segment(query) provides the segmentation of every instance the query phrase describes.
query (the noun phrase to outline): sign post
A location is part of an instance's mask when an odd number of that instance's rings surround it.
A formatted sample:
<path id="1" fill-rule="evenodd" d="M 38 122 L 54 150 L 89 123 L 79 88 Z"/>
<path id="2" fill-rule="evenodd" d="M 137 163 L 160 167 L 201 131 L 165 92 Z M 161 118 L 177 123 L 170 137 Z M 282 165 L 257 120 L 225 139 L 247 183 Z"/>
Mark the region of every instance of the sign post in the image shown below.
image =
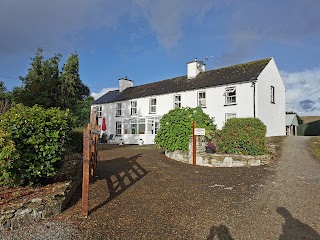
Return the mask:
<path id="1" fill-rule="evenodd" d="M 196 165 L 196 137 L 199 136 L 204 136 L 205 134 L 205 128 L 196 128 L 196 123 L 197 122 L 193 121 L 193 132 L 192 136 L 193 140 L 193 165 Z"/>
<path id="2" fill-rule="evenodd" d="M 195 131 L 196 127 L 196 123 L 197 122 L 193 121 L 193 165 L 196 165 L 196 136 Z"/>

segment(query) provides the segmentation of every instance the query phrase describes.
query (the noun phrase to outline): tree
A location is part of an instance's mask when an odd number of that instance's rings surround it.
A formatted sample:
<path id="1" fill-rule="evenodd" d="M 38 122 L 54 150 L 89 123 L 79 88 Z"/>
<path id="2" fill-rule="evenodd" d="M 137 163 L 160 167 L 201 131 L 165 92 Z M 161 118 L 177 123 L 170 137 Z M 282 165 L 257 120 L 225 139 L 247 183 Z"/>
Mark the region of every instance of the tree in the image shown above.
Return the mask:
<path id="1" fill-rule="evenodd" d="M 45 108 L 55 107 L 59 107 L 58 103 L 59 93 L 59 63 L 61 58 L 61 54 L 57 54 L 45 61 L 43 55 L 42 56 L 43 51 L 40 47 L 36 53 L 34 58 L 31 58 L 32 62 L 27 74 L 25 77 L 20 77 L 20 79 L 23 83 L 23 87 L 14 89 L 13 93 L 16 101 L 30 107 L 36 104 L 44 107 Z"/>
<path id="2" fill-rule="evenodd" d="M 94 98 L 90 96 L 82 100 L 78 100 L 74 107 L 73 111 L 74 119 L 74 126 L 77 127 L 84 127 L 90 122 L 90 118 L 91 104 L 93 103 L 94 99 Z"/>
<path id="3" fill-rule="evenodd" d="M 43 56 L 43 51 L 40 47 L 36 53 L 34 58 L 31 58 L 32 62 L 27 74 L 25 77 L 19 77 L 24 85 L 21 87 L 15 87 L 12 93 L 14 98 L 15 102 L 23 104 L 30 107 L 37 105 L 47 108 L 54 107 L 58 107 L 64 110 L 70 109 L 79 124 L 85 120 L 87 121 L 87 116 L 86 111 L 90 111 L 90 106 L 88 103 L 91 99 L 84 100 L 90 95 L 90 91 L 88 87 L 82 83 L 79 73 L 79 61 L 78 54 L 74 53 L 68 58 L 67 62 L 63 65 L 62 72 L 59 71 L 59 65 L 62 54 L 55 54 L 55 56 L 45 60 Z M 84 106 L 88 107 L 88 110 L 83 110 Z"/>
<path id="4" fill-rule="evenodd" d="M 8 91 L 7 93 L 7 88 L 5 87 L 4 82 L 0 81 L 0 114 L 4 113 L 6 111 L 10 108 L 11 104 L 11 95 Z"/>
<path id="5" fill-rule="evenodd" d="M 65 109 L 70 108 L 68 109 L 74 110 L 76 103 L 80 101 L 89 96 L 90 92 L 89 88 L 83 84 L 80 79 L 79 72 L 79 61 L 77 53 L 73 53 L 69 58 L 64 66 L 61 74 L 59 84 L 60 82 L 60 88 L 61 94 L 60 99 L 62 108 Z"/>

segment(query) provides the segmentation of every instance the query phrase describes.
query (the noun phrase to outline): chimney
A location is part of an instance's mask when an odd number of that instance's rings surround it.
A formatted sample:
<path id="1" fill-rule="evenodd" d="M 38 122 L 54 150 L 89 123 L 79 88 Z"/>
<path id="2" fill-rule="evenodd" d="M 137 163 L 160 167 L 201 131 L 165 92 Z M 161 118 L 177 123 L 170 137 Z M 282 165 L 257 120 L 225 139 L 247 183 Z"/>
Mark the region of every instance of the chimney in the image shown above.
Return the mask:
<path id="1" fill-rule="evenodd" d="M 199 61 L 196 57 L 194 60 L 195 61 L 189 62 L 187 64 L 187 75 L 188 79 L 191 79 L 196 77 L 200 72 L 204 72 L 205 70 L 205 65 L 203 61 Z"/>
<path id="2" fill-rule="evenodd" d="M 127 79 L 127 75 L 126 77 L 122 78 L 119 79 L 119 91 L 120 93 L 124 91 L 126 89 L 130 87 L 133 87 L 133 80 L 131 80 Z"/>

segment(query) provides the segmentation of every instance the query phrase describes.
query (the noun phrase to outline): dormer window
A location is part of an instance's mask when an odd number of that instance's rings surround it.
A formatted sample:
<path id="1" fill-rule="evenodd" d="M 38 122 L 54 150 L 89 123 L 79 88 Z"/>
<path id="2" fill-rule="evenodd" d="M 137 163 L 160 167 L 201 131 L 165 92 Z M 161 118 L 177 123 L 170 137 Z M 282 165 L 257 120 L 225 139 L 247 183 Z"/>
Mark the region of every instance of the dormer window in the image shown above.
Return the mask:
<path id="1" fill-rule="evenodd" d="M 232 105 L 236 104 L 236 87 L 229 87 L 225 89 L 225 105 Z"/>
<path id="2" fill-rule="evenodd" d="M 203 108 L 206 107 L 206 92 L 198 92 L 198 106 L 203 107 Z"/>

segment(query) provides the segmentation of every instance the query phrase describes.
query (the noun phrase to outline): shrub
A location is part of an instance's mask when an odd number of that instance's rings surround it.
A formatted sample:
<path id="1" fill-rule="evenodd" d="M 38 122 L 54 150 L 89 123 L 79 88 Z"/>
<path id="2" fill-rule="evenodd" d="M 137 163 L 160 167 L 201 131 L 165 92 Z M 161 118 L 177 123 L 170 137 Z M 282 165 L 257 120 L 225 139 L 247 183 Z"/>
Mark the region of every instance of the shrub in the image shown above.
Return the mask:
<path id="1" fill-rule="evenodd" d="M 5 129 L 9 132 L 16 147 L 17 152 L 20 157 L 14 161 L 15 170 L 18 177 L 26 182 L 31 182 L 37 179 L 45 177 L 51 177 L 55 175 L 57 169 L 58 163 L 62 158 L 65 152 L 65 145 L 72 128 L 72 119 L 68 110 L 66 111 L 62 111 L 57 108 L 51 108 L 46 110 L 38 106 L 35 106 L 31 108 L 18 104 L 4 114 L 0 116 L 0 128 Z"/>
<path id="2" fill-rule="evenodd" d="M 192 122 L 196 121 L 198 128 L 204 128 L 209 131 L 215 131 L 216 127 L 213 119 L 209 117 L 209 115 L 205 114 L 201 108 L 197 107 L 198 108 L 178 108 L 170 111 L 161 118 L 160 123 L 160 128 L 156 135 L 155 140 L 157 145 L 164 148 L 169 151 L 180 150 L 188 150 L 189 139 L 192 135 Z"/>
<path id="3" fill-rule="evenodd" d="M 14 172 L 15 168 L 14 164 L 15 162 L 19 157 L 19 156 L 14 145 L 14 142 L 10 139 L 10 135 L 2 130 L 0 130 L 0 186 L 6 186 L 15 185 L 16 179 L 15 173 Z"/>
<path id="4" fill-rule="evenodd" d="M 74 128 L 70 134 L 70 138 L 67 144 L 67 151 L 69 152 L 73 152 L 82 153 L 83 151 L 83 133 L 84 129 L 82 128 Z"/>
<path id="5" fill-rule="evenodd" d="M 218 152 L 223 153 L 235 154 L 239 154 L 258 155 L 266 153 L 266 126 L 262 123 L 260 119 L 256 118 L 234 118 L 228 120 L 220 132 L 216 134 L 217 148 Z"/>

